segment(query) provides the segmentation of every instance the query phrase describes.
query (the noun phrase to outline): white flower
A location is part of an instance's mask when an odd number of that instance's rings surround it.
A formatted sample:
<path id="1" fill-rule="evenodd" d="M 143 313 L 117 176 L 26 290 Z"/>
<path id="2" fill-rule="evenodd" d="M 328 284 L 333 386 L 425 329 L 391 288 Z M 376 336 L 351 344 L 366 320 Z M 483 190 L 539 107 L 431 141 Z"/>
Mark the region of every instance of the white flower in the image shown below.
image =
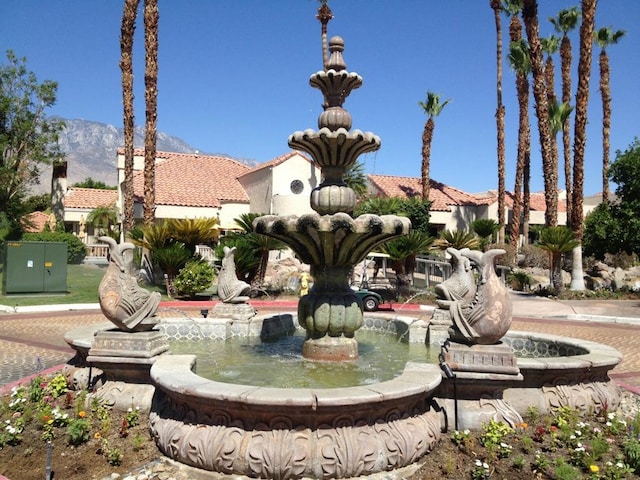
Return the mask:
<path id="1" fill-rule="evenodd" d="M 618 462 L 617 464 L 616 462 L 616 467 L 621 469 L 624 468 L 624 464 L 620 462 Z"/>
<path id="2" fill-rule="evenodd" d="M 476 466 L 481 467 L 482 465 L 482 464 L 481 460 L 477 459 L 476 460 L 475 462 Z"/>

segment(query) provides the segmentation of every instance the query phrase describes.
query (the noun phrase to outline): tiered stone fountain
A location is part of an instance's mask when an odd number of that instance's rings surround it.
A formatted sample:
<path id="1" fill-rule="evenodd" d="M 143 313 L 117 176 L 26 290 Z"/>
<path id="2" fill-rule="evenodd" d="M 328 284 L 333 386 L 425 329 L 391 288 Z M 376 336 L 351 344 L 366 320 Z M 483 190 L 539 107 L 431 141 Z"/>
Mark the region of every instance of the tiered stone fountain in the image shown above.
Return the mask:
<path id="1" fill-rule="evenodd" d="M 355 192 L 343 181 L 343 176 L 362 153 L 374 151 L 380 148 L 380 139 L 374 134 L 358 130 L 350 131 L 353 122 L 348 111 L 343 108 L 343 103 L 352 90 L 361 86 L 362 78 L 356 73 L 348 72 L 342 55 L 344 43 L 341 37 L 333 37 L 330 41 L 330 57 L 325 71 L 320 71 L 310 77 L 310 85 L 321 90 L 325 99 L 325 107 L 318 119 L 319 131 L 309 130 L 295 132 L 289 138 L 289 146 L 309 153 L 322 172 L 323 182 L 311 192 L 311 205 L 316 214 L 282 217 L 271 215 L 258 218 L 254 222 L 255 232 L 276 238 L 289 245 L 303 262 L 309 264 L 315 284 L 308 294 L 301 298 L 298 308 L 298 320 L 308 333 L 303 349 L 303 357 L 314 360 L 346 360 L 356 358 L 359 350 L 353 333 L 362 325 L 362 307 L 349 284 L 349 278 L 354 266 L 379 244 L 409 232 L 411 225 L 407 217 L 363 215 L 355 219 L 351 217 L 356 203 Z"/>

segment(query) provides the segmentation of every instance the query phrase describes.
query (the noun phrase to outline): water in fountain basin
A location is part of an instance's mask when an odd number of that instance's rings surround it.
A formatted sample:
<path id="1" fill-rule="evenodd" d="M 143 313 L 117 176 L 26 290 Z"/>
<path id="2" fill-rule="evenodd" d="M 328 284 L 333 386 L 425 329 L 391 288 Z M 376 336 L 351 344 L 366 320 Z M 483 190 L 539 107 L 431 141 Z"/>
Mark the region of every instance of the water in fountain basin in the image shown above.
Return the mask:
<path id="1" fill-rule="evenodd" d="M 438 348 L 429 349 L 423 344 L 411 344 L 400 341 L 395 335 L 360 329 L 356 334 L 359 350 L 359 358 L 352 362 L 318 362 L 304 359 L 301 354 L 304 338 L 304 330 L 272 342 L 261 342 L 258 338 L 250 337 L 234 338 L 226 340 L 175 341 L 171 343 L 171 351 L 176 354 L 195 354 L 197 358 L 197 374 L 208 379 L 226 383 L 282 388 L 334 388 L 373 384 L 392 379 L 400 374 L 408 361 L 437 363 Z"/>

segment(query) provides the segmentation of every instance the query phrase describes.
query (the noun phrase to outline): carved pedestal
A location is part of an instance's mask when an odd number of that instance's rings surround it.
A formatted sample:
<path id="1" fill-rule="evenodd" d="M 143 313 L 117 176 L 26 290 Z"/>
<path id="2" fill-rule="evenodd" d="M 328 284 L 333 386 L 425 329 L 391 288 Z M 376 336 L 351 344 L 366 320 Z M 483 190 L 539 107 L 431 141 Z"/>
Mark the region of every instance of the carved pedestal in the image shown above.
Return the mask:
<path id="1" fill-rule="evenodd" d="M 442 345 L 449 337 L 448 329 L 452 326 L 451 316 L 449 310 L 438 308 L 434 310 L 432 317 L 429 322 L 427 336 L 427 343 L 430 345 Z"/>
<path id="2" fill-rule="evenodd" d="M 246 303 L 219 303 L 214 306 L 212 314 L 212 318 L 221 318 L 237 320 L 248 320 L 252 318 L 256 315 L 256 310 L 250 305 Z"/>
<path id="3" fill-rule="evenodd" d="M 442 346 L 442 360 L 449 365 L 458 377 L 464 377 L 466 373 L 480 373 L 500 375 L 519 375 L 519 370 L 516 357 L 511 347 L 501 342 L 490 345 L 468 345 L 454 342 L 450 342 Z"/>
<path id="4" fill-rule="evenodd" d="M 138 332 L 125 332 L 117 330 L 108 330 L 97 332 L 87 358 L 87 363 L 103 371 L 107 381 L 94 394 L 101 400 L 120 410 L 126 410 L 131 407 L 147 411 L 150 409 L 154 388 L 150 379 L 150 368 L 161 355 L 169 352 L 169 345 L 165 335 L 157 330 Z"/>
<path id="5" fill-rule="evenodd" d="M 518 366 L 517 359 L 511 347 L 501 342 L 489 345 L 470 345 L 453 342 L 447 342 L 441 347 L 440 362 L 444 372 L 449 373 L 447 381 L 443 383 L 438 393 L 439 401 L 446 412 L 449 424 L 447 428 L 464 429 L 478 429 L 491 420 L 502 421 L 512 426 L 523 421 L 520 413 L 504 400 L 504 391 L 515 383 L 521 382 L 523 378 Z M 451 367 L 448 372 L 446 366 Z"/>

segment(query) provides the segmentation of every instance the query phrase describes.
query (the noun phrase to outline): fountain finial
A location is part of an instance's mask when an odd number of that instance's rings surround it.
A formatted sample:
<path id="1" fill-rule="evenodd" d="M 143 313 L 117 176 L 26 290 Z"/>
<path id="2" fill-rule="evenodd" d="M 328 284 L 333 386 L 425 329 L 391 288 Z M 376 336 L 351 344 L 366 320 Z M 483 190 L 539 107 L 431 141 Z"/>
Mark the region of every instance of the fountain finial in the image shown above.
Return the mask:
<path id="1" fill-rule="evenodd" d="M 346 69 L 346 65 L 343 58 L 342 53 L 344 50 L 344 40 L 339 36 L 333 36 L 330 40 L 329 45 L 329 49 L 331 53 L 330 57 L 327 63 L 327 68 L 332 69 L 336 71 L 341 71 Z"/>

